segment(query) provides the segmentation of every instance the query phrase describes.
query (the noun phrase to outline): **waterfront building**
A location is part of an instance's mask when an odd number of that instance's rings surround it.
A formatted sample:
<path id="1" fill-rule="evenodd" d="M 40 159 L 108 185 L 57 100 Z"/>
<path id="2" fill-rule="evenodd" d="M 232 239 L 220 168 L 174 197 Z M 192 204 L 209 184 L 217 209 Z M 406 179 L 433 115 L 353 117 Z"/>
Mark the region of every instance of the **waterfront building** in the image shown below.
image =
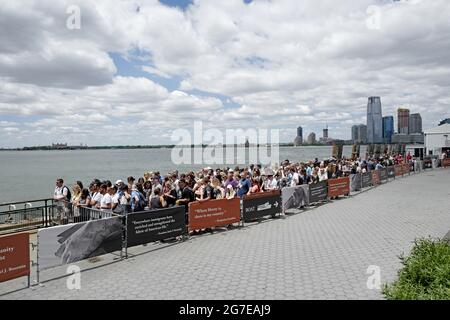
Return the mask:
<path id="1" fill-rule="evenodd" d="M 411 134 L 420 133 L 424 132 L 422 130 L 422 118 L 420 114 L 418 113 L 413 113 L 415 114 L 411 114 L 409 118 L 409 133 Z"/>
<path id="2" fill-rule="evenodd" d="M 307 139 L 307 143 L 310 144 L 316 144 L 316 134 L 313 132 L 309 134 Z"/>
<path id="3" fill-rule="evenodd" d="M 425 142 L 426 154 L 431 155 L 436 155 L 440 156 L 444 152 L 450 152 L 450 139 L 449 141 L 450 133 L 450 124 L 447 123 L 431 129 L 425 131 Z"/>
<path id="4" fill-rule="evenodd" d="M 297 146 L 302 145 L 303 143 L 303 131 L 302 127 L 298 127 L 297 130 L 297 135 L 294 141 L 294 145 Z"/>
<path id="5" fill-rule="evenodd" d="M 387 117 L 383 117 L 383 142 L 387 144 L 393 143 L 392 142 L 392 137 L 394 133 L 394 117 L 392 116 L 385 116 Z"/>
<path id="6" fill-rule="evenodd" d="M 328 124 L 324 130 L 323 128 L 323 139 L 324 141 L 328 141 L 329 136 L 328 133 L 329 135 Z"/>
<path id="7" fill-rule="evenodd" d="M 353 143 L 355 143 L 356 144 L 359 138 L 358 131 L 358 125 L 353 125 L 351 129 L 351 135 Z"/>
<path id="8" fill-rule="evenodd" d="M 367 110 L 367 142 L 371 144 L 383 143 L 382 120 L 382 114 L 381 97 L 369 97 L 368 101 Z"/>
<path id="9" fill-rule="evenodd" d="M 400 108 L 397 110 L 398 119 L 397 123 L 398 125 L 398 129 L 397 133 L 400 134 L 404 134 L 408 135 L 410 133 L 409 130 L 409 125 L 410 109 Z"/>
<path id="10" fill-rule="evenodd" d="M 366 144 L 367 142 L 367 126 L 363 124 L 360 124 L 358 127 L 358 143 L 362 144 Z"/>

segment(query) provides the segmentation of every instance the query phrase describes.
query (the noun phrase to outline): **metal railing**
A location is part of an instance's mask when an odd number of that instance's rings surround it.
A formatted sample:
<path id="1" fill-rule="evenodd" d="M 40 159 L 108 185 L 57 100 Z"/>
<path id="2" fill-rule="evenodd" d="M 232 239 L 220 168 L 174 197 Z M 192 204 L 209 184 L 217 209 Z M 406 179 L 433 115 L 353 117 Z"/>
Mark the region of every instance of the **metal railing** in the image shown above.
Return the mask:
<path id="1" fill-rule="evenodd" d="M 82 207 L 77 207 L 66 201 L 59 201 L 52 199 L 40 199 L 31 201 L 4 203 L 0 204 L 0 234 L 5 234 L 54 226 L 82 222 L 107 218 L 115 216 L 111 211 L 100 210 L 96 208 Z"/>

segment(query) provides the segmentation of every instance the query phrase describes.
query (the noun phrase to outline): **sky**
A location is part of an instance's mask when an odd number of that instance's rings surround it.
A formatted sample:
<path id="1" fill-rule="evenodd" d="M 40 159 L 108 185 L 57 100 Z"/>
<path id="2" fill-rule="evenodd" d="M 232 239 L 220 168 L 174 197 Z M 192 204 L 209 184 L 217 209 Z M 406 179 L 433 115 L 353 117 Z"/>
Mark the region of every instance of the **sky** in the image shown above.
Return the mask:
<path id="1" fill-rule="evenodd" d="M 115 0 L 32 0 L 14 1 L 0 0 L 0 148 L 66 143 L 73 145 L 86 144 L 90 146 L 174 144 L 171 138 L 175 129 L 193 130 L 195 120 L 202 121 L 204 129 L 279 129 L 281 142 L 293 142 L 297 126 L 302 126 L 305 138 L 311 131 L 322 137 L 322 130 L 327 124 L 332 138 L 350 139 L 352 125 L 366 122 L 367 99 L 371 96 L 381 96 L 384 115 L 395 115 L 397 107 L 405 107 L 422 115 L 424 129 L 434 127 L 444 118 L 450 117 L 450 2 L 446 0 L 358 0 L 245 0 Z"/>

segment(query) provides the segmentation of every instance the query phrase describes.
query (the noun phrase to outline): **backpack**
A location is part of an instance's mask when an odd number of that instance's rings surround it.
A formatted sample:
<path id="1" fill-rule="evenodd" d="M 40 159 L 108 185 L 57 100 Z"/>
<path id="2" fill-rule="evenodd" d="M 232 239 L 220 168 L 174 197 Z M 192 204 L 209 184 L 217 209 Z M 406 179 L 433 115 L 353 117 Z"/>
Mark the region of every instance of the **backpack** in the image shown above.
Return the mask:
<path id="1" fill-rule="evenodd" d="M 136 193 L 138 196 L 139 200 L 137 206 L 136 204 L 133 211 L 135 212 L 139 212 L 144 211 L 145 208 L 147 203 L 146 202 L 145 198 L 140 192 L 136 191 Z"/>
<path id="2" fill-rule="evenodd" d="M 62 190 L 60 191 L 63 193 L 65 188 L 66 190 L 67 188 L 67 194 L 66 199 L 69 203 L 71 200 L 71 193 L 70 189 L 66 186 L 63 186 Z"/>

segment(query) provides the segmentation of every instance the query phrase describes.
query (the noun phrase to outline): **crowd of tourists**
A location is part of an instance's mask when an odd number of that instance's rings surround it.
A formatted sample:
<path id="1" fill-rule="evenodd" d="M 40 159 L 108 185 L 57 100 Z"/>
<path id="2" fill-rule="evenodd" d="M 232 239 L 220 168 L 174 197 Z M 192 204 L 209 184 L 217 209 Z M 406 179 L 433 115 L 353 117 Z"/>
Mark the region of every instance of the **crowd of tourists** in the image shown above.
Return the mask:
<path id="1" fill-rule="evenodd" d="M 314 161 L 293 163 L 287 160 L 271 168 L 258 165 L 253 165 L 243 168 L 237 167 L 233 168 L 215 169 L 208 167 L 196 172 L 192 171 L 184 173 L 180 173 L 176 170 L 165 175 L 155 172 L 145 172 L 142 177 L 128 177 L 126 181 L 118 180 L 114 182 L 95 179 L 86 186 L 79 180 L 70 189 L 64 185 L 63 179 L 57 179 L 53 198 L 76 214 L 86 208 L 93 208 L 103 211 L 121 214 L 166 208 L 179 205 L 185 206 L 187 212 L 189 203 L 196 201 L 207 201 L 213 199 L 228 199 L 236 197 L 242 198 L 246 195 L 274 190 L 306 184 L 312 184 L 322 181 L 371 171 L 406 162 L 413 166 L 416 161 L 409 153 L 405 158 L 400 154 L 393 156 L 373 156 L 364 161 L 360 158 L 350 159 L 331 159 L 320 161 L 316 158 Z"/>

